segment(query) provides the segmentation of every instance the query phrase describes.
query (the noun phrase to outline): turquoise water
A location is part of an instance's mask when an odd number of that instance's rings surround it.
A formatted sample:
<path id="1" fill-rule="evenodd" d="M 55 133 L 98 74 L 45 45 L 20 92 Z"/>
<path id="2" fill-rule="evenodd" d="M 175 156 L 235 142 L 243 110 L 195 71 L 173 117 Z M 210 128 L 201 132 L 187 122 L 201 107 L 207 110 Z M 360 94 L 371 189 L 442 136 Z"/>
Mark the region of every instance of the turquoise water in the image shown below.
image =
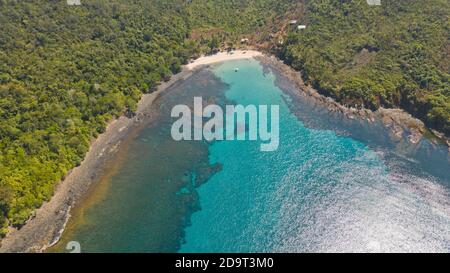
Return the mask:
<path id="1" fill-rule="evenodd" d="M 292 95 L 293 86 L 276 71 L 255 61 L 242 60 L 223 63 L 201 71 L 169 90 L 160 100 L 160 113 L 157 121 L 143 130 L 131 144 L 125 161 L 110 180 L 108 192 L 96 203 L 85 210 L 83 221 L 73 220 L 72 227 L 63 237 L 62 243 L 72 240 L 79 241 L 84 252 L 264 252 L 405 251 L 410 252 L 427 251 L 450 252 L 450 182 L 448 149 L 425 141 L 410 147 L 407 141 L 393 142 L 388 140 L 388 133 L 376 124 L 366 126 L 357 121 L 345 121 L 339 116 L 331 115 L 322 107 L 315 106 L 306 99 Z M 212 143 L 189 141 L 174 142 L 169 135 L 171 123 L 170 110 L 172 106 L 181 103 L 192 104 L 193 96 L 202 96 L 204 100 L 221 105 L 228 104 L 280 105 L 280 143 L 277 151 L 260 152 L 260 141 L 217 141 Z"/>
<path id="2" fill-rule="evenodd" d="M 408 245 L 417 239 L 418 247 L 424 248 L 427 243 L 420 244 L 422 234 L 412 234 L 407 227 L 411 220 L 401 223 L 410 212 L 376 211 L 390 203 L 382 204 L 382 200 L 407 197 L 402 188 L 392 183 L 388 169 L 376 153 L 363 144 L 348 137 L 339 137 L 332 131 L 306 129 L 300 120 L 290 112 L 284 93 L 274 85 L 275 76 L 271 74 L 264 75 L 261 66 L 255 63 L 227 63 L 215 68 L 214 73 L 231 87 L 225 92 L 226 98 L 240 104 L 280 104 L 280 146 L 276 152 L 264 153 L 258 150 L 259 143 L 249 142 L 217 142 L 210 146 L 209 163 L 222 163 L 222 170 L 211 178 L 206 184 L 199 188 L 201 210 L 192 215 L 192 225 L 186 229 L 186 242 L 181 248 L 180 252 L 211 252 L 326 251 L 354 251 L 386 250 L 407 250 Z M 436 220 L 440 221 L 442 234 L 434 234 L 444 239 L 441 246 L 443 251 L 450 246 L 448 208 L 443 208 L 443 219 L 436 215 Z M 408 215 L 412 217 L 422 216 L 428 218 L 425 214 L 436 209 L 429 205 L 423 212 L 415 211 L 418 215 Z M 388 196 L 381 196 L 378 187 L 386 187 L 389 191 Z M 409 192 L 407 198 L 421 198 Z M 232 72 L 234 66 L 240 67 L 239 73 Z M 396 200 L 395 204 L 408 205 L 400 202 L 405 200 Z M 390 233 L 387 239 L 383 233 Z M 420 203 L 420 199 L 410 201 Z"/>
<path id="3" fill-rule="evenodd" d="M 260 152 L 259 148 L 260 142 L 243 141 L 217 142 L 210 146 L 210 163 L 222 162 L 222 171 L 214 175 L 206 184 L 199 188 L 201 211 L 192 215 L 192 225 L 186 229 L 186 242 L 180 250 L 184 252 L 207 252 L 212 250 L 222 252 L 247 252 L 270 251 L 277 245 L 274 241 L 277 231 L 277 225 L 283 220 L 283 197 L 288 197 L 289 192 L 283 189 L 283 183 L 291 183 L 301 186 L 305 183 L 313 183 L 327 187 L 334 183 L 328 178 L 341 176 L 347 170 L 333 167 L 344 162 L 353 162 L 362 156 L 369 158 L 360 163 L 368 167 L 379 167 L 383 165 L 363 144 L 344 137 L 338 137 L 331 131 L 308 130 L 290 111 L 284 100 L 284 94 L 274 84 L 275 78 L 273 74 L 263 75 L 261 66 L 255 62 L 250 64 L 242 63 L 225 63 L 213 71 L 224 82 L 231 86 L 225 93 L 227 98 L 239 104 L 280 105 L 280 148 L 274 152 Z M 240 67 L 239 73 L 235 73 L 232 68 L 236 65 Z M 320 188 L 319 194 L 324 194 L 327 188 Z"/>

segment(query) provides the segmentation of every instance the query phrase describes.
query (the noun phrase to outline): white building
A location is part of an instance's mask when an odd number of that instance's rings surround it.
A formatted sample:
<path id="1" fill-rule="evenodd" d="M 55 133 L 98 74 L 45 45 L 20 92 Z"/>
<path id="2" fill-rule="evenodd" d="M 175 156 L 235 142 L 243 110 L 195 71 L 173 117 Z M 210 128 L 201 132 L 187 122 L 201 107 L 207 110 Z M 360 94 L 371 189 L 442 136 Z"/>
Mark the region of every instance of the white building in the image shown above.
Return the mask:
<path id="1" fill-rule="evenodd" d="M 241 38 L 241 43 L 244 44 L 249 42 L 249 39 L 247 38 L 243 38 L 242 40 Z"/>
<path id="2" fill-rule="evenodd" d="M 306 26 L 304 25 L 300 25 L 296 28 L 299 30 L 303 30 L 306 29 Z"/>
<path id="3" fill-rule="evenodd" d="M 67 4 L 71 6 L 77 6 L 81 5 L 81 0 L 67 0 Z"/>
<path id="4" fill-rule="evenodd" d="M 380 6 L 381 4 L 381 0 L 367 0 L 367 4 L 373 6 Z"/>

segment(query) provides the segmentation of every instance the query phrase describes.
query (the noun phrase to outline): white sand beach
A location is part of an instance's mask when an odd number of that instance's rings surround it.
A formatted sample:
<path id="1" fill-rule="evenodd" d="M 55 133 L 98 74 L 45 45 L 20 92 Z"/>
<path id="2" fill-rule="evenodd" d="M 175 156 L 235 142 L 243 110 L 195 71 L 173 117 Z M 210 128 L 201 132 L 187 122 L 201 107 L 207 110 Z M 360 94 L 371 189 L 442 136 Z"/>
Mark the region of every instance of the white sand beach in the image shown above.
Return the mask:
<path id="1" fill-rule="evenodd" d="M 249 59 L 257 56 L 261 56 L 262 54 L 263 53 L 257 51 L 251 50 L 235 50 L 237 51 L 225 52 L 220 52 L 216 54 L 212 55 L 203 56 L 186 65 L 186 69 L 192 70 L 200 66 L 226 61 L 242 59 Z"/>

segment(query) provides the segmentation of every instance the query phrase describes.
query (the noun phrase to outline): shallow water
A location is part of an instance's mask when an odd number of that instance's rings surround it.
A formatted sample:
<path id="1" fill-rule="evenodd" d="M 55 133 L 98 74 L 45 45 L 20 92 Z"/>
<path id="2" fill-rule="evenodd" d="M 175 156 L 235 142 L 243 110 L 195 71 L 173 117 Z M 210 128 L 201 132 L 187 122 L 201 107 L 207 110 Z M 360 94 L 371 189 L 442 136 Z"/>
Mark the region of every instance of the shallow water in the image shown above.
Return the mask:
<path id="1" fill-rule="evenodd" d="M 366 125 L 345 120 L 312 103 L 308 99 L 293 94 L 293 88 L 283 76 L 255 61 L 242 60 L 222 63 L 196 73 L 186 80 L 170 88 L 157 103 L 161 109 L 157 121 L 143 129 L 127 150 L 126 158 L 107 182 L 107 190 L 98 195 L 96 202 L 84 207 L 73 218 L 58 247 L 61 252 L 68 241 L 79 241 L 83 252 L 266 252 L 396 251 L 415 252 L 425 251 L 450 252 L 450 165 L 446 148 L 425 141 L 413 146 L 406 141 L 394 142 L 387 137 L 389 133 L 379 124 Z M 195 96 L 202 96 L 204 100 L 221 105 L 232 104 L 280 105 L 280 146 L 276 152 L 261 152 L 259 141 L 218 141 L 211 143 L 191 141 L 174 142 L 170 136 L 170 127 L 173 121 L 170 117 L 171 106 L 181 103 L 191 105 Z"/>

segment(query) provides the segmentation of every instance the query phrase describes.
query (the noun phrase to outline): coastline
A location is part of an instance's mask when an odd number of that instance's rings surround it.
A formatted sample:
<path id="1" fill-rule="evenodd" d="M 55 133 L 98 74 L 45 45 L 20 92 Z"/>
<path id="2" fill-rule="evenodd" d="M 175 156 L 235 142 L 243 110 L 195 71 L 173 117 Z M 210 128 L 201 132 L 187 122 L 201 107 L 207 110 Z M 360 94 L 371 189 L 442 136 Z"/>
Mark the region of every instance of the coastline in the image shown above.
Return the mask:
<path id="1" fill-rule="evenodd" d="M 138 109 L 134 118 L 128 118 L 123 115 L 109 122 L 105 131 L 92 142 L 89 150 L 81 164 L 69 171 L 65 178 L 56 185 L 54 194 L 51 199 L 36 210 L 34 214 L 21 229 L 10 229 L 6 237 L 1 240 L 0 252 L 41 252 L 54 245 L 58 242 L 71 216 L 71 209 L 80 202 L 91 186 L 103 173 L 103 167 L 114 159 L 121 145 L 130 134 L 144 121 L 143 117 L 148 116 L 150 108 L 154 100 L 170 85 L 170 81 L 165 85 L 161 85 L 158 90 L 150 94 L 143 94 L 138 104 Z"/>
<path id="2" fill-rule="evenodd" d="M 336 101 L 332 98 L 321 94 L 316 90 L 310 86 L 305 84 L 300 73 L 274 56 L 268 56 L 264 55 L 263 57 L 258 56 L 254 57 L 264 65 L 269 65 L 277 70 L 296 86 L 296 90 L 294 95 L 306 96 L 311 99 L 312 103 L 321 105 L 327 108 L 332 113 L 339 113 L 344 118 L 350 120 L 360 120 L 372 124 L 380 120 L 383 125 L 390 133 L 389 137 L 395 142 L 407 139 L 409 143 L 414 145 L 419 143 L 424 138 L 435 144 L 441 143 L 447 146 L 450 153 L 450 139 L 442 133 L 429 129 L 423 122 L 400 108 L 394 108 L 390 109 L 384 108 L 380 108 L 375 111 L 368 109 L 359 109 L 345 106 Z"/>
<path id="3" fill-rule="evenodd" d="M 412 117 L 404 111 L 395 109 L 382 109 L 375 112 L 350 108 L 345 107 L 331 99 L 320 94 L 312 88 L 304 84 L 299 73 L 275 57 L 265 55 L 259 51 L 249 50 L 238 50 L 231 53 L 223 52 L 213 55 L 201 57 L 184 66 L 181 72 L 171 77 L 170 81 L 160 84 L 155 92 L 142 95 L 134 118 L 128 118 L 123 115 L 109 123 L 105 132 L 94 141 L 80 166 L 72 169 L 56 187 L 55 192 L 51 199 L 36 210 L 34 214 L 20 230 L 12 229 L 1 242 L 0 252 L 41 252 L 54 245 L 58 242 L 71 216 L 71 209 L 77 206 L 82 201 L 89 189 L 98 179 L 109 162 L 113 161 L 118 152 L 134 132 L 152 119 L 153 103 L 162 93 L 175 83 L 188 77 L 196 70 L 211 64 L 233 60 L 254 58 L 262 62 L 270 62 L 282 71 L 288 79 L 295 83 L 297 91 L 313 98 L 327 107 L 329 111 L 338 111 L 350 119 L 364 119 L 369 121 L 381 118 L 384 124 L 391 129 L 394 137 L 404 138 L 405 127 L 409 127 L 409 134 L 408 139 L 413 143 L 420 140 L 426 129 L 422 122 Z"/>
<path id="4" fill-rule="evenodd" d="M 220 52 L 214 55 L 203 56 L 188 64 L 186 66 L 187 69 L 192 70 L 202 66 L 220 62 L 236 60 L 245 59 L 249 59 L 257 57 L 263 56 L 263 53 L 253 50 L 235 50 L 237 51 L 225 52 Z"/>
<path id="5" fill-rule="evenodd" d="M 194 71 L 210 64 L 231 60 L 247 59 L 262 55 L 261 52 L 249 50 L 236 50 L 233 54 L 225 53 L 201 57 L 184 66 L 181 72 L 172 76 L 168 82 L 161 83 L 153 93 L 143 94 L 138 104 L 135 117 L 129 118 L 123 115 L 109 122 L 105 131 L 94 140 L 80 165 L 70 170 L 67 174 L 55 187 L 54 193 L 50 200 L 43 203 L 20 229 L 11 228 L 7 234 L 0 242 L 0 253 L 17 252 L 42 252 L 56 244 L 60 239 L 71 216 L 71 210 L 81 202 L 93 184 L 100 178 L 109 162 L 113 161 L 125 141 L 137 130 L 152 119 L 152 104 L 164 91 L 177 82 L 190 76 Z"/>

